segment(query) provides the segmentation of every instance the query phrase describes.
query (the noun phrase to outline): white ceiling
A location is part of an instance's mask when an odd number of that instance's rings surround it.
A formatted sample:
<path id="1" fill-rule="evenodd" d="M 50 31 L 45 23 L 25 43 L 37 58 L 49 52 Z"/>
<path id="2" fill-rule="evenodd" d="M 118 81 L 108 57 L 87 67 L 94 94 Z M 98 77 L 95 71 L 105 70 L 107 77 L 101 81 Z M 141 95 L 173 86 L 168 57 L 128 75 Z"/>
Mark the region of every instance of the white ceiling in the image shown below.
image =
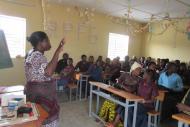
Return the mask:
<path id="1" fill-rule="evenodd" d="M 95 8 L 96 11 L 108 14 L 109 15 L 115 16 L 122 17 L 127 13 L 129 2 L 130 1 L 131 6 L 132 10 L 130 11 L 132 12 L 131 14 L 134 19 L 138 21 L 144 22 L 148 21 L 148 18 L 150 18 L 152 13 L 158 17 L 164 17 L 166 12 L 169 12 L 170 16 L 173 17 L 190 17 L 190 0 L 49 0 L 49 1 L 54 2 L 58 2 L 64 4 L 82 7 L 89 8 Z M 167 7 L 167 2 L 168 1 L 169 1 L 168 4 L 169 3 Z"/>

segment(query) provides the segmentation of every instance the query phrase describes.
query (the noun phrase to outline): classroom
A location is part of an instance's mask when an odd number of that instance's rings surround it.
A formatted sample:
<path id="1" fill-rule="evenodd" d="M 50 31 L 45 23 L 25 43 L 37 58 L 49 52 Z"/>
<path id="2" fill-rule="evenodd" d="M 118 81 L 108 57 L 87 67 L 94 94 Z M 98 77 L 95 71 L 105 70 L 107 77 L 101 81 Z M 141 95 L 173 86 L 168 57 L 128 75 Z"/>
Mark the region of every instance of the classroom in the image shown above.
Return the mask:
<path id="1" fill-rule="evenodd" d="M 0 127 L 190 127 L 190 56 L 188 55 L 190 50 L 190 0 L 0 0 L 0 111 Z"/>

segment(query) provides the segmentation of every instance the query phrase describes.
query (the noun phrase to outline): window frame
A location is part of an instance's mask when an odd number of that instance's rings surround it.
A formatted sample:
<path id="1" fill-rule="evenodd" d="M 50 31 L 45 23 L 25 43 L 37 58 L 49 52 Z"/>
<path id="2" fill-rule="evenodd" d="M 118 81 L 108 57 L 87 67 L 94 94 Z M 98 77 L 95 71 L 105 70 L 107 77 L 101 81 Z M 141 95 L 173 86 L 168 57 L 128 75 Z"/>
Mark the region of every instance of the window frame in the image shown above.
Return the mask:
<path id="1" fill-rule="evenodd" d="M 0 14 L 0 20 L 4 18 L 4 20 L 13 20 L 12 22 L 14 23 L 11 23 L 15 25 L 15 22 L 19 22 L 20 21 L 22 28 L 19 29 L 22 29 L 18 32 L 24 32 L 21 34 L 20 33 L 18 39 L 22 41 L 18 43 L 22 44 L 17 47 L 22 48 L 22 51 L 20 52 L 13 53 L 13 51 L 11 51 L 9 44 L 10 46 L 10 44 L 7 38 L 7 30 L 4 29 L 6 28 L 1 27 L 1 21 L 0 24 L 0 29 L 3 30 L 6 38 L 8 48 L 11 58 L 13 59 L 19 56 L 21 57 L 25 57 L 26 53 L 26 18 L 14 16 L 4 15 Z M 11 34 L 13 35 L 12 33 L 8 33 L 10 34 L 9 37 Z M 14 31 L 17 32 L 19 31 L 17 30 Z M 17 42 L 19 41 L 14 41 Z M 16 33 L 15 34 L 16 37 Z M 15 45 L 17 45 L 16 43 Z"/>
<path id="2" fill-rule="evenodd" d="M 124 61 L 124 57 L 129 54 L 129 48 L 130 36 L 125 34 L 121 34 L 109 32 L 111 33 L 109 33 L 108 44 L 107 57 L 111 59 L 112 60 L 117 57 L 118 57 L 118 56 L 110 57 L 113 56 L 109 54 L 111 54 L 110 51 L 111 50 L 110 47 L 111 40 L 110 40 L 112 35 L 112 38 L 115 34 L 116 35 L 115 39 L 116 38 L 120 36 L 123 37 L 121 36 L 126 37 L 128 38 L 126 38 L 127 40 L 127 47 L 126 52 L 123 56 L 119 56 L 120 58 L 121 61 Z"/>

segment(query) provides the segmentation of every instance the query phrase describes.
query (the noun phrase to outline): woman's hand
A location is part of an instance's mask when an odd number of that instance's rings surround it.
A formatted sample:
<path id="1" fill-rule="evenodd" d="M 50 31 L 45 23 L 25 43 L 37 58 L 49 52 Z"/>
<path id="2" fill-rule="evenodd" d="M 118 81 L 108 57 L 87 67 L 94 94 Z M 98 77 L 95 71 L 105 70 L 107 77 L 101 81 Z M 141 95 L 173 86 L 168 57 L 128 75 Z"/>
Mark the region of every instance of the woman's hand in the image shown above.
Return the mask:
<path id="1" fill-rule="evenodd" d="M 61 52 L 62 50 L 63 52 L 63 47 L 65 43 L 65 38 L 63 38 L 60 43 L 57 49 L 54 54 L 54 55 L 52 59 L 49 63 L 45 70 L 46 75 L 51 76 L 52 76 L 55 71 L 59 57 L 59 55 Z"/>
<path id="2" fill-rule="evenodd" d="M 64 44 L 66 43 L 65 40 L 65 38 L 63 38 L 60 43 L 56 51 L 59 53 L 63 51 Z"/>

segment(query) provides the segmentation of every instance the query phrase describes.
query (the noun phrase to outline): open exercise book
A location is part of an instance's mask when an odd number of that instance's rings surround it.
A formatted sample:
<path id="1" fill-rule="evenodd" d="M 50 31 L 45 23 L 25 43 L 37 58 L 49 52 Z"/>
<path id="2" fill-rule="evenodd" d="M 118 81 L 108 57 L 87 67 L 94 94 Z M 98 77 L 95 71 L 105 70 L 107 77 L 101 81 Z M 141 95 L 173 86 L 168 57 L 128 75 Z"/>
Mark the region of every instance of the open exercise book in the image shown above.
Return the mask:
<path id="1" fill-rule="evenodd" d="M 32 112 L 28 114 L 23 114 L 23 116 L 14 116 L 14 112 L 13 115 L 10 117 L 9 117 L 7 117 L 8 113 L 9 113 L 9 115 L 10 116 L 10 114 L 10 113 L 11 112 L 6 112 L 8 111 L 7 108 L 8 107 L 0 107 L 0 126 L 8 126 L 16 124 L 21 124 L 26 122 L 35 121 L 33 120 L 38 120 L 39 114 L 35 104 L 33 103 L 27 103 L 26 105 L 27 107 L 31 107 L 32 108 Z"/>

